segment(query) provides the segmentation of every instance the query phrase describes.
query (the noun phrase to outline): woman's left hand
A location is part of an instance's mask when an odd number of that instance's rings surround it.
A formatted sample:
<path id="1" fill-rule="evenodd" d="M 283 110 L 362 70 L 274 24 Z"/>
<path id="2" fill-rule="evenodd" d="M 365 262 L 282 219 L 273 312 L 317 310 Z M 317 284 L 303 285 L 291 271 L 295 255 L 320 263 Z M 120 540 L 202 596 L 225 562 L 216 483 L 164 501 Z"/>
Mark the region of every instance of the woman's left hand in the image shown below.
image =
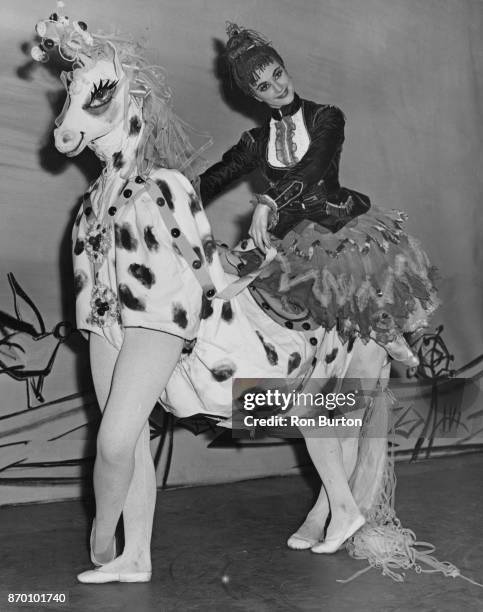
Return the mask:
<path id="1" fill-rule="evenodd" d="M 268 228 L 268 219 L 270 211 L 270 208 L 264 204 L 258 204 L 255 209 L 252 218 L 252 222 L 248 234 L 254 240 L 255 244 L 262 252 L 266 253 L 271 246 L 267 226 Z"/>

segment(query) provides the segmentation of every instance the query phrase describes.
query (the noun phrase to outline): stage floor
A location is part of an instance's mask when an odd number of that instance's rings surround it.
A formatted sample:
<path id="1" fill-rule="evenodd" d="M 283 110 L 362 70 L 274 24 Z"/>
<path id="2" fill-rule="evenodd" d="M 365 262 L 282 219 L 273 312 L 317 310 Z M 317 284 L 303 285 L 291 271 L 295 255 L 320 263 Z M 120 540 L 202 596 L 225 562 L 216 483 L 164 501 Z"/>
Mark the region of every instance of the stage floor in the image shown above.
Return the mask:
<path id="1" fill-rule="evenodd" d="M 87 545 L 91 509 L 87 502 L 65 502 L 0 508 L 0 611 L 23 610 L 47 610 L 156 612 L 189 611 L 216 612 L 296 612 L 300 611 L 349 612 L 446 612 L 483 610 L 483 590 L 459 578 L 446 578 L 440 574 L 418 574 L 408 570 L 405 583 L 397 583 L 373 569 L 348 584 L 335 582 L 365 567 L 365 562 L 352 560 L 344 550 L 330 556 L 288 550 L 285 539 L 299 524 L 314 495 L 316 479 L 308 476 L 264 479 L 233 484 L 159 492 L 153 539 L 153 580 L 148 584 L 80 585 L 75 578 L 77 573 L 90 567 Z M 483 583 L 483 534 L 482 517 L 483 497 L 483 454 L 476 454 L 396 465 L 398 480 L 396 508 L 403 525 L 415 531 L 418 539 L 431 542 L 437 547 L 436 558 L 452 562 L 466 575 Z M 70 600 L 66 605 L 33 605 L 22 607 L 7 602 L 7 593 L 65 592 Z"/>

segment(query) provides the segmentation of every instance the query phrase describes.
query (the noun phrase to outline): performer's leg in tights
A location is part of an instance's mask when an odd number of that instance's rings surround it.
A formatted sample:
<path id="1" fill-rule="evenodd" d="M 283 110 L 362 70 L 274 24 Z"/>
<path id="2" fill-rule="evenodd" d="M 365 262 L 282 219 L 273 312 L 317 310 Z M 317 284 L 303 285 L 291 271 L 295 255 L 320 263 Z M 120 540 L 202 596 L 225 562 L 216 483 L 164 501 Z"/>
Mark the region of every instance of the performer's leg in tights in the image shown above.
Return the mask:
<path id="1" fill-rule="evenodd" d="M 347 484 L 357 462 L 359 440 L 356 436 L 343 437 L 339 439 L 320 437 L 320 432 L 307 430 L 301 431 L 306 439 L 308 450 L 322 480 L 321 490 L 316 503 L 299 529 L 289 538 L 288 545 L 296 549 L 306 549 L 322 538 L 330 508 L 332 516 L 325 539 L 338 541 L 343 533 L 347 533 L 346 525 L 355 522 L 359 511 L 355 511 L 355 504 Z M 366 391 L 374 389 L 379 383 L 381 376 L 387 376 L 387 354 L 378 344 L 372 342 L 366 345 L 357 342 L 354 347 L 352 358 L 345 376 L 346 379 L 358 379 Z M 335 481 L 334 498 L 330 495 L 331 481 Z M 363 414 L 353 412 L 350 417 L 362 418 Z M 327 461 L 333 465 L 327 466 Z M 323 547 L 319 552 L 324 552 Z"/>
<path id="2" fill-rule="evenodd" d="M 341 444 L 339 438 L 322 438 L 313 436 L 316 432 L 304 429 L 303 433 L 305 438 L 307 449 L 322 481 L 329 502 L 331 514 L 331 520 L 328 527 L 325 542 L 331 542 L 335 550 L 363 524 L 364 520 L 353 498 L 349 485 L 343 462 Z"/>
<path id="3" fill-rule="evenodd" d="M 150 556 L 150 544 L 156 494 L 156 482 L 154 466 L 150 456 L 149 437 L 149 426 L 146 424 L 136 445 L 134 469 L 122 515 L 124 525 L 125 547 L 122 557 L 131 559 L 134 565 L 142 565 L 142 571 L 150 571 L 151 567 Z M 101 336 L 92 334 L 89 342 L 91 371 L 97 398 L 101 411 L 104 412 L 111 387 L 112 377 L 119 352 Z M 112 546 L 108 546 L 105 552 L 100 551 L 97 541 L 98 530 L 94 542 L 94 557 L 103 564 L 112 559 Z"/>
<path id="4" fill-rule="evenodd" d="M 119 354 L 100 337 L 91 338 L 91 355 L 93 376 L 100 405 L 106 405 L 98 435 L 97 454 L 94 472 L 94 484 L 96 500 L 96 534 L 93 553 L 100 562 L 104 551 L 111 550 L 116 527 L 121 513 L 123 513 L 126 543 L 122 556 L 103 566 L 102 570 L 112 572 L 135 571 L 150 571 L 150 542 L 156 490 L 154 468 L 149 446 L 148 416 L 165 386 L 180 355 L 183 341 L 179 338 L 162 332 L 137 328 L 127 328 L 123 345 Z"/>
<path id="5" fill-rule="evenodd" d="M 297 550 L 301 550 L 310 548 L 319 541 L 323 539 L 324 532 L 330 509 L 326 491 L 323 484 L 321 484 L 319 494 L 316 502 L 310 511 L 302 524 L 295 533 L 291 535 L 287 542 L 289 547 Z M 358 447 L 358 439 L 354 437 L 349 437 L 340 440 L 342 449 L 342 458 L 344 470 L 347 480 L 350 478 L 356 464 Z"/>

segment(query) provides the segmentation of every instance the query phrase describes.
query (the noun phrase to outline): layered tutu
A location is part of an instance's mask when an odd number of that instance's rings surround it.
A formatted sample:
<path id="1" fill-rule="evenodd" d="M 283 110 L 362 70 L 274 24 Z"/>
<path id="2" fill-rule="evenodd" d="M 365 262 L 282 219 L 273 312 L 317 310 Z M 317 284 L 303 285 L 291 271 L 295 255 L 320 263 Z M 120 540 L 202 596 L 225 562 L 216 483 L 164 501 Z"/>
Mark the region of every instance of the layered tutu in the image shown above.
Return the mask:
<path id="1" fill-rule="evenodd" d="M 391 342 L 399 333 L 412 332 L 427 325 L 427 320 L 438 305 L 435 284 L 436 272 L 418 241 L 403 231 L 405 214 L 399 211 L 383 211 L 373 207 L 369 212 L 353 220 L 335 234 L 312 221 L 304 220 L 288 232 L 283 239 L 272 237 L 272 243 L 278 251 L 275 259 L 262 268 L 250 286 L 251 294 L 267 312 L 280 323 L 290 328 L 308 330 L 320 325 L 328 329 L 336 327 L 344 342 L 356 332 L 365 342 L 374 336 L 381 343 Z M 241 276 L 260 266 L 262 259 L 258 251 L 243 252 L 238 269 Z"/>

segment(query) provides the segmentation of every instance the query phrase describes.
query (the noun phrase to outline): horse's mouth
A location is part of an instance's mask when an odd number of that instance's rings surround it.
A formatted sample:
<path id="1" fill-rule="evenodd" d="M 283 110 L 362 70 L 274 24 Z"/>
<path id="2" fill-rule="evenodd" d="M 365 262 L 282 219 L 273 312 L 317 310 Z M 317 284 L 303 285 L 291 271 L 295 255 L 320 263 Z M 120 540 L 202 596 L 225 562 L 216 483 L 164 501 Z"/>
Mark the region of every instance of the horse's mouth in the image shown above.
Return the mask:
<path id="1" fill-rule="evenodd" d="M 75 156 L 76 154 L 80 152 L 80 149 L 84 141 L 85 133 L 86 132 L 80 132 L 80 139 L 78 143 L 75 147 L 75 148 L 65 152 L 64 153 L 66 156 L 71 157 Z"/>

